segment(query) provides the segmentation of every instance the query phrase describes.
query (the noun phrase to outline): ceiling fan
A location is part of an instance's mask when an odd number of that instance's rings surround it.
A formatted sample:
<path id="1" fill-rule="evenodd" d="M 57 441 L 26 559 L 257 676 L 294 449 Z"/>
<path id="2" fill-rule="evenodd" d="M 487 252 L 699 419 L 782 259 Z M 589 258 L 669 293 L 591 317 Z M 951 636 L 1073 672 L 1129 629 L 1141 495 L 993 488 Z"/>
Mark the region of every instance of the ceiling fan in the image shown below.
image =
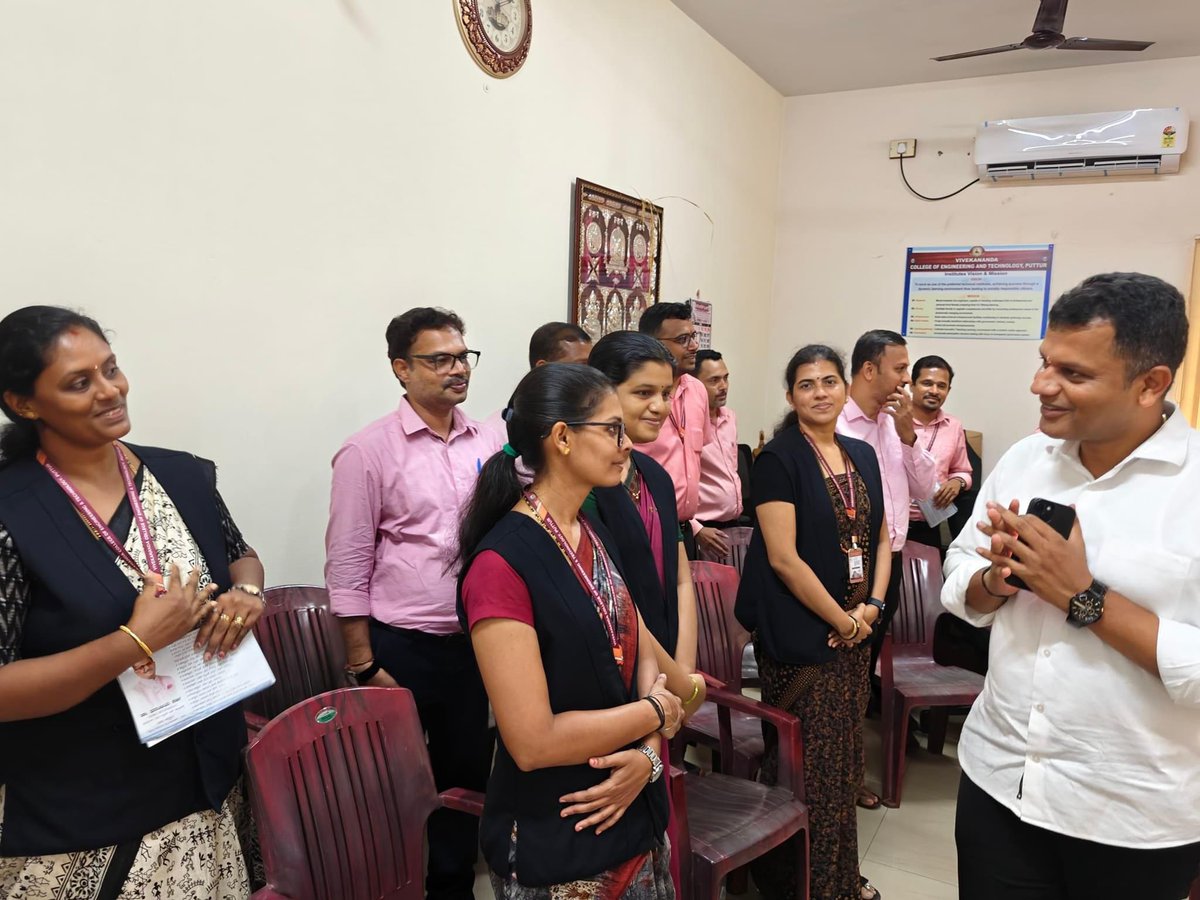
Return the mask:
<path id="1" fill-rule="evenodd" d="M 1022 42 L 932 58 L 936 61 L 947 61 L 1006 52 L 1022 49 L 1041 50 L 1048 49 L 1079 50 L 1140 51 L 1152 46 L 1154 42 L 1076 37 L 1066 38 L 1062 30 L 1066 15 L 1068 0 L 1041 0 L 1032 31 Z"/>

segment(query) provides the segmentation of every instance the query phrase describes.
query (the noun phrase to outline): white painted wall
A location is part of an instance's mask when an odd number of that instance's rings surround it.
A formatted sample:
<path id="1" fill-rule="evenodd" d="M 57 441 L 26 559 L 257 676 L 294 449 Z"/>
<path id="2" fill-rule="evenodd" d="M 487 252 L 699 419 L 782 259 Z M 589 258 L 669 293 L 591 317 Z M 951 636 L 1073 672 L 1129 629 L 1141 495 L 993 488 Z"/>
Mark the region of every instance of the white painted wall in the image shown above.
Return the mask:
<path id="1" fill-rule="evenodd" d="M 976 176 L 971 153 L 976 124 L 986 119 L 1180 105 L 1200 116 L 1200 57 L 1032 73 L 791 98 L 787 100 L 780 179 L 780 213 L 769 341 L 768 409 L 782 411 L 782 367 L 793 349 L 812 341 L 826 341 L 849 353 L 858 334 L 873 327 L 900 329 L 906 246 L 1055 243 L 1052 299 L 1087 276 L 1101 271 L 1136 270 L 1161 276 L 1186 291 L 1195 236 L 1200 229 L 1200 140 L 1194 140 L 1179 175 L 1159 178 L 975 186 L 953 199 L 930 204 L 907 193 L 887 152 L 889 139 L 918 138 L 918 156 L 905 164 L 913 186 L 931 197 L 951 192 Z M 1036 403 L 1027 390 L 1037 363 L 1037 343 L 917 339 L 909 345 L 912 360 L 929 352 L 946 356 L 958 373 L 947 408 L 983 434 L 988 469 L 1005 449 L 1037 425 Z"/>
<path id="2" fill-rule="evenodd" d="M 394 407 L 400 395 L 386 361 L 383 331 L 391 316 L 413 305 L 446 305 L 465 316 L 470 346 L 484 351 L 467 409 L 482 418 L 503 402 L 524 370 L 528 335 L 538 324 L 566 316 L 571 184 L 576 176 L 649 197 L 685 196 L 709 212 L 716 228 L 686 202 L 666 199 L 662 294 L 668 300 L 700 291 L 715 304 L 715 332 L 735 374 L 733 402 L 750 432 L 762 417 L 763 347 L 772 274 L 782 98 L 666 0 L 537 0 L 531 58 L 518 76 L 499 82 L 480 73 L 462 45 L 449 0 L 214 1 L 185 4 L 122 0 L 97 5 L 44 0 L 0 5 L 0 313 L 34 302 L 81 306 L 108 327 L 131 383 L 132 440 L 190 449 L 219 461 L 224 495 L 275 583 L 321 580 L 330 455 L 348 434 Z"/>

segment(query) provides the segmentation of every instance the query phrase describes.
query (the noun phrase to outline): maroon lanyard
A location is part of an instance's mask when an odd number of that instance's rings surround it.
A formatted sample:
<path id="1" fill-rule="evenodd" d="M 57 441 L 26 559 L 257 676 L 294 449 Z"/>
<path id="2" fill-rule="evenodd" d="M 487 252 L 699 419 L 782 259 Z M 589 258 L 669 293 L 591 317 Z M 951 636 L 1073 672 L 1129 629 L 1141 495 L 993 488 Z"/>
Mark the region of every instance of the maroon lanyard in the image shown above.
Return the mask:
<path id="1" fill-rule="evenodd" d="M 941 426 L 941 422 L 940 421 L 933 426 L 933 432 L 926 447 L 926 451 L 930 452 L 936 440 L 938 432 Z"/>
<path id="2" fill-rule="evenodd" d="M 852 467 L 844 448 L 839 445 L 845 469 L 845 473 L 848 486 L 848 495 L 842 489 L 831 467 L 813 440 L 806 433 L 802 432 L 816 455 L 822 467 L 832 481 L 839 495 L 843 501 L 848 518 L 853 521 L 856 517 L 856 492 Z"/>
<path id="3" fill-rule="evenodd" d="M 135 560 L 91 505 L 65 476 L 48 460 L 43 452 L 39 450 L 37 456 L 38 461 L 69 498 L 94 535 L 105 542 L 115 554 L 131 568 L 145 577 Z M 113 446 L 119 468 L 150 572 L 160 576 L 162 572 L 157 551 L 151 538 L 149 526 L 129 465 L 118 444 L 114 442 Z"/>
<path id="4" fill-rule="evenodd" d="M 594 584 L 592 576 L 583 566 L 558 525 L 545 509 L 541 501 L 531 489 L 523 493 L 523 498 L 539 523 L 554 541 L 581 583 L 588 592 L 610 640 L 614 658 L 619 666 L 623 664 L 623 652 L 614 622 L 616 610 L 609 607 Z M 607 583 L 615 589 L 615 582 L 605 554 L 597 536 L 585 519 L 581 515 L 579 523 L 592 545 L 593 551 L 599 560 Z"/>

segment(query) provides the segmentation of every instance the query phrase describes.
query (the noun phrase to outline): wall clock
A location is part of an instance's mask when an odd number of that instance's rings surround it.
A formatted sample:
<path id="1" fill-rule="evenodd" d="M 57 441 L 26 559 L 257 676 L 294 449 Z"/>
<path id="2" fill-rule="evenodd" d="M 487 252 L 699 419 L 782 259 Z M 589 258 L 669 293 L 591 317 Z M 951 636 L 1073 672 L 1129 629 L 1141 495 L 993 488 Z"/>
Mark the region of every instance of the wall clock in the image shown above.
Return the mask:
<path id="1" fill-rule="evenodd" d="M 460 32 L 467 48 L 478 65 L 488 74 L 498 78 L 507 78 L 519 70 L 527 58 L 531 41 L 532 23 L 531 0 L 452 0 Z"/>

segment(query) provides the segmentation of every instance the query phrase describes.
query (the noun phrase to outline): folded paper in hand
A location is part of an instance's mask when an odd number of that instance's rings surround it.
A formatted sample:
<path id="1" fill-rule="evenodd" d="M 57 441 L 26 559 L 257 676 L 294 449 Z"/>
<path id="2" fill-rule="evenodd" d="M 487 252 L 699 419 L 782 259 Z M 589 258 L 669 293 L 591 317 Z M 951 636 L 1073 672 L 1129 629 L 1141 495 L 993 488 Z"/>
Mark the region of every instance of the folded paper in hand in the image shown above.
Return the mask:
<path id="1" fill-rule="evenodd" d="M 275 678 L 253 634 L 247 635 L 239 648 L 222 659 L 215 656 L 207 663 L 204 659 L 204 651 L 194 649 L 196 634 L 192 632 L 170 645 L 156 652 L 153 665 L 141 675 L 132 668 L 120 674 L 118 681 L 130 709 L 140 741 L 149 747 L 272 685 Z"/>
<path id="2" fill-rule="evenodd" d="M 956 505 L 952 502 L 943 508 L 938 508 L 932 498 L 916 502 L 923 517 L 928 525 L 935 528 L 943 522 L 950 518 L 958 512 Z M 935 485 L 934 497 L 941 488 L 941 483 Z"/>

